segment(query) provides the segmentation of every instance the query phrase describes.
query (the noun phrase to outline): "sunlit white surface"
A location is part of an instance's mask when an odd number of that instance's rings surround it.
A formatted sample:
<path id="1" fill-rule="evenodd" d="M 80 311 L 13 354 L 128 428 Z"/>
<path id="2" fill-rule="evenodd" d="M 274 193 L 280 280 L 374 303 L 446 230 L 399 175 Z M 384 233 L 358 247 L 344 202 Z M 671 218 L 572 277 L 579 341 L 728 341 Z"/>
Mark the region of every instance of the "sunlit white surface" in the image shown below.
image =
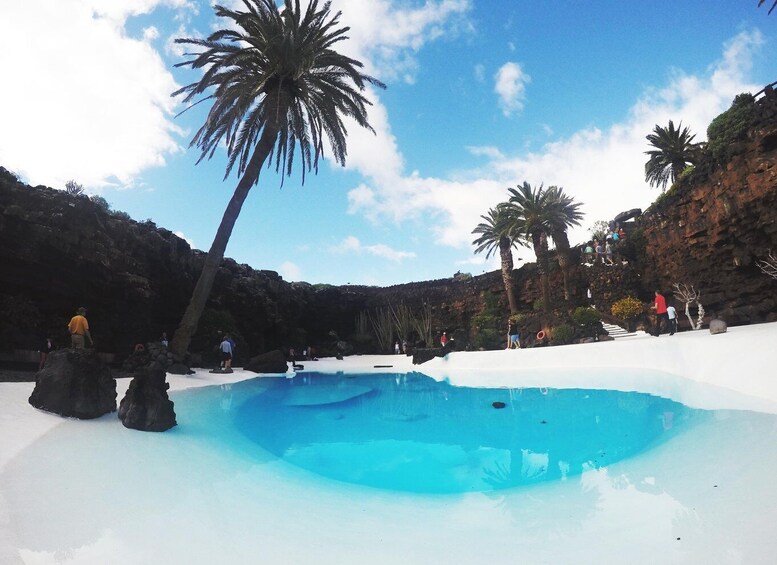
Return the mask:
<path id="1" fill-rule="evenodd" d="M 773 527 L 777 515 L 775 402 L 777 385 L 771 371 L 777 364 L 777 324 L 730 329 L 728 334 L 712 336 L 707 332 L 535 350 L 453 354 L 415 368 L 402 356 L 366 357 L 308 363 L 316 371 L 364 371 L 376 364 L 393 364 L 386 372 L 414 370 L 457 384 L 492 386 L 580 386 L 651 392 L 700 408 L 745 409 L 764 413 L 746 421 L 721 416 L 639 456 L 563 481 L 498 492 L 439 496 L 403 494 L 334 482 L 293 467 L 268 454 L 264 459 L 249 442 L 224 450 L 219 441 L 222 422 L 187 422 L 186 413 L 200 401 L 215 402 L 226 418 L 234 406 L 227 383 L 202 401 L 194 390 L 176 396 L 179 427 L 160 435 L 125 430 L 113 414 L 94 421 L 67 420 L 34 410 L 26 402 L 32 383 L 0 383 L 0 564 L 15 563 L 447 563 L 772 563 L 777 550 Z M 173 390 L 254 376 L 238 372 L 230 375 L 169 376 Z M 588 377 L 578 369 L 586 365 L 597 368 Z M 120 399 L 129 382 L 119 381 Z"/>

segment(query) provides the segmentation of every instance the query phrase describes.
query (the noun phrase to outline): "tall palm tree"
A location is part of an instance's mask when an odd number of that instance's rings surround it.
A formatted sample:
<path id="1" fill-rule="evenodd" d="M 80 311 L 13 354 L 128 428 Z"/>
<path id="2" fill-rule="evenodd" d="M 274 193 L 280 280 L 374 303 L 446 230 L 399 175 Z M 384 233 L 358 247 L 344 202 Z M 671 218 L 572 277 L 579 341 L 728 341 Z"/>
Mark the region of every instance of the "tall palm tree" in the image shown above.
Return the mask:
<path id="1" fill-rule="evenodd" d="M 682 122 L 675 128 L 672 119 L 666 128 L 656 125 L 652 134 L 647 135 L 646 139 L 655 149 L 644 152 L 650 157 L 645 166 L 645 179 L 653 186 L 661 186 L 663 193 L 669 180 L 673 183 L 688 164 L 693 164 L 697 161 L 699 145 L 692 143 L 695 135 L 691 135 L 688 127 L 682 128 Z"/>
<path id="2" fill-rule="evenodd" d="M 174 92 L 173 96 L 185 94 L 184 103 L 200 98 L 186 109 L 206 100 L 213 100 L 205 122 L 192 139 L 190 146 L 196 146 L 202 151 L 198 162 L 211 157 L 222 143 L 227 151 L 226 179 L 236 164 L 240 179 L 220 224 L 190 302 L 171 343 L 172 352 L 182 355 L 187 351 L 210 292 L 234 225 L 250 189 L 257 183 L 265 160 L 270 167 L 274 156 L 275 170 L 290 176 L 295 152 L 299 150 L 303 184 L 306 171 L 316 170 L 324 148 L 324 138 L 328 139 L 335 160 L 342 165 L 346 156 L 346 128 L 342 117 L 350 117 L 359 125 L 374 132 L 367 119 L 367 107 L 370 103 L 362 93 L 369 84 L 385 88 L 381 82 L 361 72 L 362 64 L 333 50 L 333 46 L 346 38 L 347 27 L 339 27 L 340 12 L 331 15 L 328 0 L 320 9 L 318 0 L 311 0 L 306 9 L 301 11 L 299 0 L 286 0 L 280 11 L 273 0 L 243 0 L 246 12 L 215 6 L 215 15 L 229 20 L 229 26 L 212 34 L 206 39 L 176 39 L 177 42 L 202 48 L 176 67 L 189 67 L 202 75 L 199 80 Z"/>
<path id="3" fill-rule="evenodd" d="M 777 8 L 777 0 L 774 0 L 774 1 L 771 7 L 768 11 L 768 14 L 771 14 L 774 9 Z M 759 7 L 765 3 L 766 3 L 766 0 L 759 0 L 758 4 L 758 8 Z"/>
<path id="4" fill-rule="evenodd" d="M 583 203 L 575 202 L 573 197 L 567 195 L 562 187 L 550 186 L 548 190 L 550 202 L 549 221 L 550 235 L 556 246 L 558 261 L 562 272 L 565 300 L 569 301 L 572 295 L 571 280 L 578 261 L 571 256 L 571 250 L 567 233 L 568 227 L 579 226 L 584 214 L 578 210 Z"/>
<path id="5" fill-rule="evenodd" d="M 551 303 L 548 270 L 548 237 L 551 231 L 550 227 L 553 202 L 553 191 L 545 190 L 542 185 L 535 189 L 528 182 L 524 183 L 516 188 L 508 188 L 510 196 L 509 203 L 512 220 L 512 228 L 515 238 L 524 238 L 531 242 L 537 261 L 537 265 L 540 281 L 544 310 L 549 312 Z"/>
<path id="6" fill-rule="evenodd" d="M 472 233 L 480 236 L 472 242 L 477 246 L 474 252 L 479 253 L 485 251 L 487 259 L 498 250 L 501 262 L 501 271 L 511 315 L 518 312 L 518 307 L 514 291 L 512 273 L 514 266 L 512 252 L 512 248 L 517 246 L 518 241 L 513 237 L 510 210 L 509 206 L 505 203 L 501 203 L 488 211 L 488 215 L 482 215 L 483 222 L 479 223 Z"/>

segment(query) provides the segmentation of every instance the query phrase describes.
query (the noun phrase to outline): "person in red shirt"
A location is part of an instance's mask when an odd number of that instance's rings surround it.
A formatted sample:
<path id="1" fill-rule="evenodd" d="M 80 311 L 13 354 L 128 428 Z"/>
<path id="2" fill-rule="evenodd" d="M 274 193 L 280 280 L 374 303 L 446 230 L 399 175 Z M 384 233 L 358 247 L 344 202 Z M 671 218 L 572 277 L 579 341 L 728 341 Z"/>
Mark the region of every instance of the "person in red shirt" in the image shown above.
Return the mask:
<path id="1" fill-rule="evenodd" d="M 440 341 L 441 345 L 443 348 L 447 346 L 446 345 L 448 341 L 447 333 L 445 332 L 443 332 Z"/>
<path id="2" fill-rule="evenodd" d="M 656 312 L 656 326 L 655 330 L 657 336 L 661 335 L 663 327 L 668 329 L 669 325 L 669 322 L 665 297 L 657 290 L 655 292 L 655 300 L 653 308 Z"/>

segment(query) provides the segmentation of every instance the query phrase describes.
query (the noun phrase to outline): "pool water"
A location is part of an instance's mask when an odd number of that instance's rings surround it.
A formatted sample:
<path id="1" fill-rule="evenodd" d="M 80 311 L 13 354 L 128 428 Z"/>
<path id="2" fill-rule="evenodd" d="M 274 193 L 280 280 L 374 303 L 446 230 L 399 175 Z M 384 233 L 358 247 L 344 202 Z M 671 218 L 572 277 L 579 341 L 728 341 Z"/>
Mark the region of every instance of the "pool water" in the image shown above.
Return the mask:
<path id="1" fill-rule="evenodd" d="M 604 390 L 537 388 L 499 389 L 455 387 L 419 373 L 372 375 L 302 373 L 290 379 L 275 379 L 271 386 L 244 400 L 235 410 L 234 425 L 243 435 L 260 447 L 286 462 L 331 479 L 388 490 L 424 493 L 486 492 L 550 481 L 563 481 L 587 471 L 603 467 L 646 451 L 702 422 L 710 413 L 650 394 Z"/>

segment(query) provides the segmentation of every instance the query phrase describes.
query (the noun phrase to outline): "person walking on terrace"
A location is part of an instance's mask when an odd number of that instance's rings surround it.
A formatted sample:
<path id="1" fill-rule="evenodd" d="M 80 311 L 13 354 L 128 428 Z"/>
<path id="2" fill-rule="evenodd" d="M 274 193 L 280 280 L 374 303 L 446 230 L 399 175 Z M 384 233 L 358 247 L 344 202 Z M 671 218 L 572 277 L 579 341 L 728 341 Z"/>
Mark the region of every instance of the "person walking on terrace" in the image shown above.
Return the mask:
<path id="1" fill-rule="evenodd" d="M 226 335 L 220 345 L 221 356 L 224 364 L 223 371 L 229 373 L 233 372 L 231 367 L 233 347 L 232 342 L 229 337 L 229 335 Z"/>
<path id="2" fill-rule="evenodd" d="M 68 329 L 71 335 L 71 347 L 74 349 L 85 349 L 85 338 L 88 338 L 90 346 L 93 346 L 93 341 L 90 334 L 88 321 L 85 316 L 87 310 L 83 307 L 80 307 L 77 311 L 77 313 L 70 321 L 68 325 Z"/>
<path id="3" fill-rule="evenodd" d="M 656 320 L 655 335 L 660 336 L 662 332 L 662 328 L 666 326 L 667 330 L 669 326 L 669 318 L 667 313 L 667 309 L 665 297 L 657 290 L 655 290 L 655 301 L 652 308 L 656 311 Z"/>
<path id="4" fill-rule="evenodd" d="M 512 320 L 508 320 L 508 349 L 520 349 L 520 339 L 518 325 Z"/>
<path id="5" fill-rule="evenodd" d="M 675 307 L 670 304 L 667 308 L 667 312 L 669 327 L 669 334 L 670 336 L 677 332 L 677 313 Z"/>

